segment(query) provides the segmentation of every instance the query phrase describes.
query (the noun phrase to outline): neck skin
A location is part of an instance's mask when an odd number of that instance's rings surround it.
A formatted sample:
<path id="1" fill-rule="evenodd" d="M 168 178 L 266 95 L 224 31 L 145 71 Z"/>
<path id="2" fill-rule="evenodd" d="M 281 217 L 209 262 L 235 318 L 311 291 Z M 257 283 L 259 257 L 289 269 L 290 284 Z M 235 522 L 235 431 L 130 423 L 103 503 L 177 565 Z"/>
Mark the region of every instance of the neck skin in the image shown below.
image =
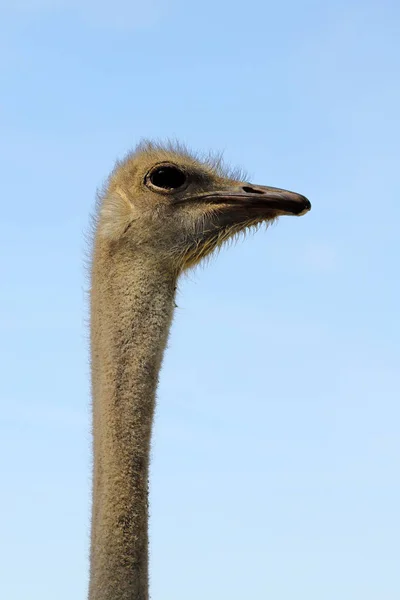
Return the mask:
<path id="1" fill-rule="evenodd" d="M 94 465 L 89 600 L 148 600 L 148 483 L 150 442 L 158 376 L 173 314 L 176 281 L 170 270 L 149 257 L 141 256 L 130 250 L 113 247 L 97 241 L 95 245 L 92 275 L 91 304 L 91 332 Z"/>

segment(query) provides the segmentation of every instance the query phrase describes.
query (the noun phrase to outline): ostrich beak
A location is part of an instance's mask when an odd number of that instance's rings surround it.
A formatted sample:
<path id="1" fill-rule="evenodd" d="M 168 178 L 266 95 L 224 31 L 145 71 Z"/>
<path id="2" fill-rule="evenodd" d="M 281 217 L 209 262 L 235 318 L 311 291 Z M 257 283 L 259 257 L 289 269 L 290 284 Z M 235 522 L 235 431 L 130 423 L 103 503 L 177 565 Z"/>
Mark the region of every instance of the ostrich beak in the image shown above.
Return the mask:
<path id="1" fill-rule="evenodd" d="M 236 208 L 242 211 L 248 212 L 249 216 L 256 216 L 261 218 L 264 216 L 292 215 L 299 216 L 303 215 L 311 209 L 311 203 L 307 198 L 300 194 L 290 191 L 273 187 L 248 184 L 240 184 L 199 195 L 196 199 L 215 204 L 220 204 L 227 205 L 234 210 Z"/>

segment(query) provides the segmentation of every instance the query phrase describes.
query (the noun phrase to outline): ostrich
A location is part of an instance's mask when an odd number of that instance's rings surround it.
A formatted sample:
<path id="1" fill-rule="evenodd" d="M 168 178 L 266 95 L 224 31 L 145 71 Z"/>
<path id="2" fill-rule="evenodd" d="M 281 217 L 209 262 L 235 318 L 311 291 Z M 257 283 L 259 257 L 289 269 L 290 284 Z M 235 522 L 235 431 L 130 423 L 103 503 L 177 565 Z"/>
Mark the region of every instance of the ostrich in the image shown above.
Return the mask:
<path id="1" fill-rule="evenodd" d="M 93 495 L 90 564 L 89 600 L 148 600 L 148 487 L 149 455 L 157 382 L 175 306 L 175 296 L 179 275 L 198 263 L 236 233 L 264 222 L 268 224 L 281 215 L 302 215 L 311 209 L 310 202 L 302 195 L 276 188 L 252 185 L 236 174 L 226 171 L 219 160 L 200 160 L 181 147 L 144 142 L 115 167 L 98 202 L 95 225 L 91 271 L 91 354 L 93 417 Z"/>

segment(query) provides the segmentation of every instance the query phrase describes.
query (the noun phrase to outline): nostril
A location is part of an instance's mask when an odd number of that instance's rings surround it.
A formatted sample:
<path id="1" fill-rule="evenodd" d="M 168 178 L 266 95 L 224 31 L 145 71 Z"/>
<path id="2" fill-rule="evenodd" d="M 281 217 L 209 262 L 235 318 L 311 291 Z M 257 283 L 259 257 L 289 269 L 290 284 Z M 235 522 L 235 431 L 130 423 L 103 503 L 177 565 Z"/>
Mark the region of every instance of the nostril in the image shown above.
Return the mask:
<path id="1" fill-rule="evenodd" d="M 264 192 L 258 189 L 252 188 L 254 187 L 247 186 L 243 186 L 242 189 L 244 192 L 254 194 L 264 194 Z"/>

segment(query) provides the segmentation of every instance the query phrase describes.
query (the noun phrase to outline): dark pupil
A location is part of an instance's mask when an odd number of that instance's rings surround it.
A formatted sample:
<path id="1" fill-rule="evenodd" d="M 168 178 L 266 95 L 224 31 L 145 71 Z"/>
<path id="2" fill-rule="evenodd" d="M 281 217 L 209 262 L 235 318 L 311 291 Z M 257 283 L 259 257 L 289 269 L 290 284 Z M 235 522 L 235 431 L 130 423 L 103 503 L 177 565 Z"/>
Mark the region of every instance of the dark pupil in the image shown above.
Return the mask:
<path id="1" fill-rule="evenodd" d="M 171 167 L 165 166 L 166 167 L 161 167 L 153 172 L 150 177 L 151 183 L 155 186 L 160 188 L 169 189 L 175 189 L 181 187 L 185 183 L 186 177 L 184 173 L 175 167 Z"/>

